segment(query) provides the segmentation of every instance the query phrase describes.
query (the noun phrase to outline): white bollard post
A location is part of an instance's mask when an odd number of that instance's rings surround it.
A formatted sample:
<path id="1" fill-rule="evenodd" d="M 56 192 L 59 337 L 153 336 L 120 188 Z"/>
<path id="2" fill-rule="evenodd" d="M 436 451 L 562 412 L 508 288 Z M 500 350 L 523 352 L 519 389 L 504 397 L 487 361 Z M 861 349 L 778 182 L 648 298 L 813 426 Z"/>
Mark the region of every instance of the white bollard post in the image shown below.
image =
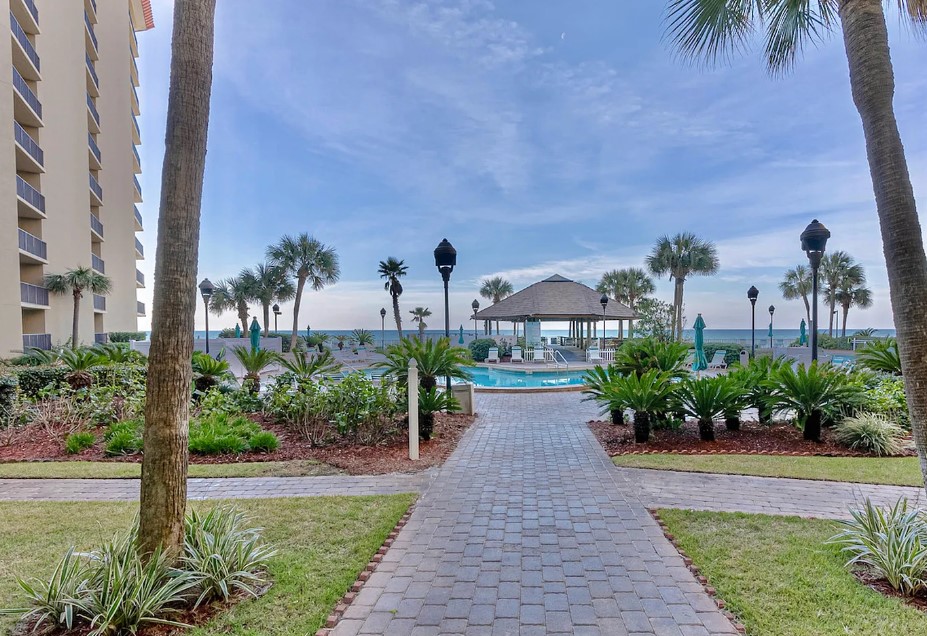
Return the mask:
<path id="1" fill-rule="evenodd" d="M 419 431 L 418 402 L 419 388 L 418 367 L 417 363 L 414 359 L 410 359 L 408 371 L 408 409 L 409 431 L 409 456 L 410 460 L 419 460 Z"/>

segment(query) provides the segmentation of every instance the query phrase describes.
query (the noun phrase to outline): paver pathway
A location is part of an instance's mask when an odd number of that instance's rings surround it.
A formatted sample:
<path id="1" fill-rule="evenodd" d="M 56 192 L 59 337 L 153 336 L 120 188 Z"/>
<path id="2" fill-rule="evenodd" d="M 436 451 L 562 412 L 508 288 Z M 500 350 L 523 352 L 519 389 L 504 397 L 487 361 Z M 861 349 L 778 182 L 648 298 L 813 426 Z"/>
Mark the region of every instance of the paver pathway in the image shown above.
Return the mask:
<path id="1" fill-rule="evenodd" d="M 481 416 L 426 490 L 407 525 L 334 630 L 334 635 L 373 634 L 630 634 L 697 635 L 735 633 L 730 623 L 718 610 L 617 471 L 584 422 L 595 413 L 589 405 L 561 394 L 479 395 L 478 406 Z"/>

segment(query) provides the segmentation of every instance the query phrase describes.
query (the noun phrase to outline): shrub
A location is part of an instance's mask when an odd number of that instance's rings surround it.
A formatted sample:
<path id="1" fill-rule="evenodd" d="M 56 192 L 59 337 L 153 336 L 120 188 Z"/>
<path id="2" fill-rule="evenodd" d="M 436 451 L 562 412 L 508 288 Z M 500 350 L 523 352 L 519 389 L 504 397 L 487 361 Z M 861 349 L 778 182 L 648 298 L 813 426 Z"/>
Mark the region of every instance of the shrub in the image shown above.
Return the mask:
<path id="1" fill-rule="evenodd" d="M 200 398 L 198 406 L 198 415 L 204 417 L 222 413 L 230 415 L 237 415 L 245 413 L 257 413 L 263 409 L 263 402 L 261 398 L 249 390 L 239 389 L 232 387 L 217 387 L 210 390 Z"/>
<path id="2" fill-rule="evenodd" d="M 265 349 L 257 349 L 255 350 L 241 346 L 233 347 L 233 352 L 245 371 L 244 380 L 250 385 L 252 393 L 258 393 L 260 390 L 260 374 L 268 367 L 279 360 L 279 354 Z"/>
<path id="3" fill-rule="evenodd" d="M 636 443 L 645 443 L 649 440 L 651 421 L 655 414 L 668 412 L 674 389 L 671 373 L 652 369 L 640 376 L 631 372 L 626 376 L 617 376 L 606 388 L 606 398 L 610 404 L 619 404 L 634 411 L 633 423 Z"/>
<path id="4" fill-rule="evenodd" d="M 314 446 L 320 446 L 327 442 L 334 430 L 329 417 L 328 399 L 327 394 L 328 382 L 316 383 L 309 380 L 298 381 L 294 391 L 293 386 L 294 375 L 290 374 L 282 374 L 277 377 L 274 385 L 267 394 L 265 410 L 278 422 L 292 429 Z M 327 390 L 321 390 L 324 385 Z"/>
<path id="5" fill-rule="evenodd" d="M 15 410 L 17 399 L 17 395 L 18 381 L 16 375 L 10 375 L 6 376 L 0 376 L 0 428 L 9 425 L 12 421 Z"/>
<path id="6" fill-rule="evenodd" d="M 366 329 L 356 329 L 352 331 L 351 338 L 359 346 L 374 346 L 375 342 L 375 338 L 373 333 Z"/>
<path id="7" fill-rule="evenodd" d="M 599 404 L 602 409 L 602 414 L 609 413 L 613 424 L 623 424 L 625 404 L 613 401 L 614 393 L 608 389 L 616 375 L 610 367 L 604 367 L 597 365 L 592 369 L 585 372 L 584 377 L 585 388 L 583 392 L 585 401 L 592 400 Z"/>
<path id="8" fill-rule="evenodd" d="M 893 376 L 881 376 L 873 386 L 864 389 L 864 394 L 863 408 L 869 411 L 883 415 L 907 429 L 911 428 L 906 399 L 904 381 L 901 377 Z"/>
<path id="9" fill-rule="evenodd" d="M 77 454 L 93 446 L 96 440 L 95 435 L 91 432 L 79 432 L 68 435 L 65 441 L 65 449 L 67 454 Z"/>
<path id="10" fill-rule="evenodd" d="M 724 360 L 729 367 L 740 361 L 740 352 L 745 346 L 734 343 L 713 342 L 704 344 L 704 351 L 707 360 L 711 361 L 715 353 L 720 350 L 726 351 Z"/>
<path id="11" fill-rule="evenodd" d="M 716 376 L 697 379 L 689 379 L 681 383 L 676 391 L 676 395 L 685 414 L 698 419 L 699 435 L 702 441 L 715 441 L 714 420 L 723 415 L 740 390 L 740 386 L 725 376 Z"/>
<path id="12" fill-rule="evenodd" d="M 470 342 L 468 346 L 470 352 L 473 360 L 477 362 L 484 362 L 488 356 L 489 349 L 498 346 L 495 340 L 490 338 L 477 338 Z"/>
<path id="13" fill-rule="evenodd" d="M 837 420 L 846 406 L 861 397 L 854 388 L 848 384 L 847 376 L 827 364 L 823 365 L 813 362 L 810 366 L 800 365 L 794 370 L 791 365 L 785 365 L 772 374 L 766 382 L 770 390 L 769 404 L 773 409 L 792 410 L 796 412 L 796 422 L 803 430 L 805 439 L 819 442 L 822 423 L 826 418 Z"/>
<path id="14" fill-rule="evenodd" d="M 126 343 L 133 340 L 136 341 L 143 341 L 147 339 L 147 332 L 109 332 L 108 335 L 109 342 L 114 343 Z"/>
<path id="15" fill-rule="evenodd" d="M 27 623 L 34 621 L 36 628 L 46 625 L 60 626 L 70 630 L 74 627 L 82 616 L 84 605 L 80 599 L 87 577 L 87 570 L 81 558 L 72 546 L 56 566 L 49 581 L 18 579 L 18 584 L 23 591 L 31 608 L 22 612 L 21 621 Z"/>
<path id="16" fill-rule="evenodd" d="M 865 347 L 858 352 L 857 357 L 859 364 L 874 371 L 900 376 L 902 372 L 897 342 L 893 337 L 869 342 Z"/>
<path id="17" fill-rule="evenodd" d="M 628 341 L 616 351 L 615 360 L 612 366 L 614 371 L 623 375 L 632 373 L 640 377 L 650 370 L 668 373 L 670 377 L 680 379 L 688 376 L 689 372 L 685 364 L 689 348 L 686 343 L 664 342 L 651 338 Z"/>
<path id="18" fill-rule="evenodd" d="M 147 367 L 143 364 L 131 362 L 119 362 L 91 367 L 88 371 L 91 376 L 94 385 L 109 385 L 117 388 L 122 396 L 131 392 L 142 391 L 144 393 L 147 375 Z"/>
<path id="19" fill-rule="evenodd" d="M 351 373 L 339 382 L 333 382 L 327 385 L 326 396 L 328 419 L 334 423 L 339 433 L 357 443 L 365 445 L 375 445 L 387 439 L 394 432 L 396 416 L 405 409 L 395 385 L 388 380 L 382 381 L 377 385 L 363 373 Z"/>
<path id="20" fill-rule="evenodd" d="M 419 436 L 424 440 L 429 440 L 433 434 L 434 420 L 435 413 L 443 411 L 452 412 L 460 411 L 460 404 L 453 396 L 436 388 L 426 389 L 420 386 L 419 393 L 418 408 L 420 416 L 419 423 Z"/>
<path id="21" fill-rule="evenodd" d="M 898 455 L 904 448 L 903 438 L 906 432 L 900 426 L 883 416 L 871 413 L 862 413 L 856 416 L 845 419 L 836 425 L 834 432 L 834 437 L 837 442 L 854 450 L 860 450 L 873 453 L 878 456 L 891 455 Z"/>
<path id="22" fill-rule="evenodd" d="M 46 388 L 56 391 L 65 385 L 65 376 L 68 371 L 64 366 L 38 366 L 21 368 L 15 372 L 21 392 L 30 399 L 36 399 Z"/>
<path id="23" fill-rule="evenodd" d="M 106 454 L 111 456 L 122 455 L 131 455 L 140 452 L 143 447 L 143 439 L 142 434 L 144 425 L 142 420 L 126 420 L 110 426 L 104 436 Z"/>
<path id="24" fill-rule="evenodd" d="M 192 356 L 192 366 L 194 377 L 194 390 L 204 393 L 217 386 L 223 381 L 233 377 L 230 371 L 229 363 L 224 359 L 224 351 L 215 357 L 204 352 L 195 351 Z"/>
<path id="25" fill-rule="evenodd" d="M 759 423 L 770 424 L 772 417 L 772 409 L 770 403 L 772 391 L 768 381 L 773 376 L 783 367 L 792 364 L 784 357 L 773 358 L 768 356 L 760 356 L 750 360 L 746 366 L 736 366 L 728 376 L 733 378 L 741 385 L 747 407 L 757 408 Z"/>
<path id="26" fill-rule="evenodd" d="M 423 342 L 413 338 L 404 338 L 400 343 L 388 346 L 385 353 L 387 360 L 373 364 L 373 366 L 385 369 L 385 374 L 389 375 L 405 386 L 408 382 L 408 367 L 410 359 L 416 359 L 421 386 L 427 389 L 437 386 L 437 377 L 449 377 L 462 380 L 470 380 L 471 376 L 465 367 L 473 366 L 470 355 L 466 349 L 453 346 L 448 338 L 444 337 L 435 340 L 428 339 Z"/>
<path id="27" fill-rule="evenodd" d="M 310 355 L 302 351 L 293 352 L 293 360 L 283 357 L 280 361 L 282 366 L 299 380 L 309 380 L 315 376 L 335 374 L 341 370 L 342 364 L 336 361 L 332 353 L 328 350 Z"/>
<path id="28" fill-rule="evenodd" d="M 128 345 L 124 343 L 105 343 L 95 345 L 91 350 L 96 352 L 100 357 L 105 359 L 109 364 L 129 364 L 144 365 L 146 360 L 145 356 L 137 351 L 130 349 Z"/>
<path id="29" fill-rule="evenodd" d="M 251 450 L 257 452 L 274 452 L 279 446 L 279 441 L 277 437 L 273 432 L 263 430 L 252 435 L 249 439 L 248 444 Z"/>
<path id="30" fill-rule="evenodd" d="M 202 417 L 192 421 L 190 425 L 189 436 L 189 448 L 191 453 L 211 455 L 246 452 L 250 448 L 249 441 L 253 435 L 262 431 L 256 423 L 244 416 L 232 416 L 221 413 L 206 417 Z"/>

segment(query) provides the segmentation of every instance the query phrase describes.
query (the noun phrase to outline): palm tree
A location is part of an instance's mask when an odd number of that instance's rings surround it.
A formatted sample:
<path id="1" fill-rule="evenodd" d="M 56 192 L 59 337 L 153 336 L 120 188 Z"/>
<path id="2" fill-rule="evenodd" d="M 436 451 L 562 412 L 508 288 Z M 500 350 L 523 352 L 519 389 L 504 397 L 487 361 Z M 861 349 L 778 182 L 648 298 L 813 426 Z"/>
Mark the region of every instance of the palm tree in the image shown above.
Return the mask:
<path id="1" fill-rule="evenodd" d="M 106 276 L 97 272 L 89 267 L 78 267 L 68 270 L 62 274 L 52 274 L 45 276 L 44 285 L 49 292 L 56 295 L 70 294 L 73 298 L 73 310 L 71 347 L 75 349 L 79 348 L 79 316 L 80 302 L 84 291 L 89 291 L 93 294 L 100 295 L 107 295 L 111 289 L 111 280 Z"/>
<path id="2" fill-rule="evenodd" d="M 812 290 L 812 283 L 811 274 L 809 268 L 803 265 L 798 265 L 785 273 L 783 281 L 779 283 L 779 287 L 784 299 L 791 300 L 802 299 L 805 305 L 807 324 L 811 328 L 811 310 L 810 297 Z"/>
<path id="3" fill-rule="evenodd" d="M 200 215 L 211 92 L 216 0 L 175 0 L 174 7 L 171 65 L 156 260 L 151 342 L 147 379 L 144 438 L 145 453 L 142 465 L 138 543 L 139 552 L 145 556 L 160 549 L 176 559 L 182 554 L 185 515 L 188 450 L 188 424 L 191 396 L 194 317 L 197 304 L 196 294 Z"/>
<path id="4" fill-rule="evenodd" d="M 407 274 L 408 269 L 403 260 L 396 259 L 395 257 L 388 257 L 387 261 L 380 261 L 378 271 L 381 278 L 385 280 L 384 289 L 390 293 L 392 299 L 393 311 L 399 338 L 402 340 L 403 336 L 399 306 L 399 297 L 403 292 L 403 288 L 399 279 Z"/>
<path id="5" fill-rule="evenodd" d="M 824 284 L 824 297 L 830 308 L 829 335 L 834 336 L 834 320 L 835 308 L 838 302 L 838 293 L 840 289 L 864 284 L 866 279 L 862 266 L 855 262 L 852 256 L 845 252 L 839 250 L 825 255 L 821 262 L 821 274 Z"/>
<path id="6" fill-rule="evenodd" d="M 296 236 L 284 235 L 277 244 L 267 247 L 267 255 L 273 265 L 281 268 L 290 276 L 296 278 L 297 282 L 294 299 L 294 315 L 291 336 L 291 343 L 297 343 L 300 303 L 307 282 L 314 291 L 319 291 L 326 286 L 336 283 L 340 277 L 340 269 L 339 260 L 334 248 L 327 246 L 307 233 L 303 233 Z"/>
<path id="7" fill-rule="evenodd" d="M 410 311 L 413 316 L 412 322 L 418 322 L 419 340 L 424 340 L 424 332 L 428 325 L 424 322 L 424 318 L 431 316 L 432 312 L 426 307 L 417 307 Z"/>
<path id="8" fill-rule="evenodd" d="M 646 261 L 649 269 L 656 276 L 668 274 L 670 279 L 675 281 L 674 300 L 673 304 L 675 312 L 675 339 L 682 340 L 682 319 L 684 286 L 686 278 L 692 275 L 713 275 L 718 271 L 719 265 L 716 248 L 713 243 L 699 238 L 694 233 L 684 232 L 671 237 L 665 236 L 658 239 Z"/>
<path id="9" fill-rule="evenodd" d="M 596 288 L 600 293 L 609 295 L 620 302 L 625 304 L 632 310 L 636 309 L 638 301 L 655 291 L 655 286 L 653 281 L 646 271 L 640 268 L 631 267 L 618 270 L 612 270 L 604 274 Z M 633 321 L 628 320 L 628 338 L 633 337 Z"/>
<path id="10" fill-rule="evenodd" d="M 242 331 L 244 335 L 248 334 L 249 303 L 255 300 L 257 290 L 251 278 L 244 276 L 244 272 L 238 276 L 221 280 L 216 285 L 210 301 L 210 309 L 215 315 L 220 315 L 225 311 L 236 311 L 242 327 Z"/>
<path id="11" fill-rule="evenodd" d="M 499 275 L 483 281 L 479 292 L 482 297 L 491 300 L 492 304 L 496 304 L 514 293 L 514 289 L 511 283 Z M 497 319 L 496 324 L 496 333 L 499 334 L 499 322 Z"/>
<path id="12" fill-rule="evenodd" d="M 835 295 L 843 310 L 841 336 L 846 337 L 847 315 L 851 305 L 864 309 L 872 306 L 872 297 L 871 290 L 864 286 L 850 283 L 838 289 Z"/>
<path id="13" fill-rule="evenodd" d="M 775 73 L 789 70 L 806 43 L 815 41 L 840 25 L 848 62 L 851 92 L 862 123 L 886 261 L 892 307 L 909 404 L 913 435 L 927 486 L 927 393 L 920 388 L 927 385 L 927 314 L 927 256 L 905 154 L 893 107 L 894 81 L 883 3 L 878 0 L 820 0 L 816 2 L 793 2 L 789 0 L 770 0 L 765 2 L 682 0 L 668 0 L 669 34 L 686 57 L 717 61 L 746 46 L 757 28 L 766 32 L 766 56 L 768 68 Z M 927 26 L 927 2 L 923 0 L 897 0 L 898 11 L 920 30 Z"/>
<path id="14" fill-rule="evenodd" d="M 244 269 L 239 275 L 253 291 L 254 300 L 261 302 L 263 313 L 263 336 L 267 336 L 269 332 L 269 325 L 270 305 L 276 302 L 283 302 L 291 300 L 295 295 L 295 288 L 282 268 L 265 263 L 260 263 L 252 269 Z"/>

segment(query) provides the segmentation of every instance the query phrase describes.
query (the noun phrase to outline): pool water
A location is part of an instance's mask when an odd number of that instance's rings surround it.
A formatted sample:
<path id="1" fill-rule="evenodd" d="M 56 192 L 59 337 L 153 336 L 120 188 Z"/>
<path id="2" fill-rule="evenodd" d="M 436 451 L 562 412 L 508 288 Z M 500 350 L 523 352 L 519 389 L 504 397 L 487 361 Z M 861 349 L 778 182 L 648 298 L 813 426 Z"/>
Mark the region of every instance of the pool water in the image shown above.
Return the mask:
<path id="1" fill-rule="evenodd" d="M 583 378 L 585 371 L 551 370 L 511 370 L 480 367 L 468 369 L 472 376 L 474 385 L 478 387 L 517 388 L 546 388 L 566 386 L 579 386 L 584 384 Z"/>

